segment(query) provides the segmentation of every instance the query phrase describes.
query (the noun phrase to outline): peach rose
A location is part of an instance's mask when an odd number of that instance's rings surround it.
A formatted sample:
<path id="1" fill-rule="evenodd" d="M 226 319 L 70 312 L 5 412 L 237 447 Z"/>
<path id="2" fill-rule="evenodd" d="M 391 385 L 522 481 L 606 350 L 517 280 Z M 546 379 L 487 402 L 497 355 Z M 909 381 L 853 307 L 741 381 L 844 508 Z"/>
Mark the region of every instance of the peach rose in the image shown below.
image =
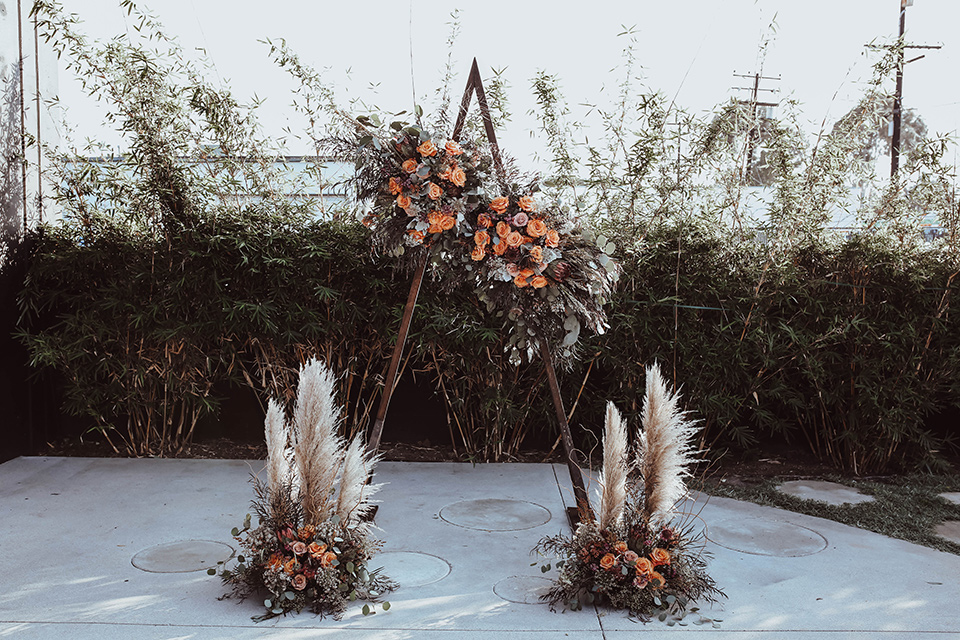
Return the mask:
<path id="1" fill-rule="evenodd" d="M 524 288 L 528 286 L 528 283 L 526 279 L 523 275 L 519 275 L 514 278 L 514 284 L 520 288 Z"/>
<path id="2" fill-rule="evenodd" d="M 418 146 L 417 150 L 422 156 L 427 157 L 431 157 L 436 155 L 438 151 L 432 140 L 427 140 Z"/>
<path id="3" fill-rule="evenodd" d="M 277 571 L 281 569 L 283 565 L 282 557 L 277 553 L 273 553 L 269 558 L 268 563 L 268 569 L 275 571 Z"/>
<path id="4" fill-rule="evenodd" d="M 403 189 L 401 183 L 394 177 L 389 178 L 388 186 L 389 190 L 392 195 L 396 195 L 402 193 Z"/>
<path id="5" fill-rule="evenodd" d="M 601 558 L 600 563 L 601 568 L 608 570 L 613 569 L 617 565 L 617 561 L 614 555 L 610 553 L 607 553 Z"/>
<path id="6" fill-rule="evenodd" d="M 431 182 L 432 183 L 428 183 L 428 192 L 427 194 L 430 199 L 435 200 L 439 199 L 443 195 L 443 191 L 441 187 Z"/>
<path id="7" fill-rule="evenodd" d="M 497 197 L 492 200 L 490 204 L 490 209 L 500 214 L 504 214 L 509 205 L 509 199 L 506 197 Z"/>
<path id="8" fill-rule="evenodd" d="M 459 155 L 463 153 L 462 149 L 457 142 L 452 140 L 448 140 L 445 144 L 445 149 L 448 154 L 453 155 Z"/>
<path id="9" fill-rule="evenodd" d="M 532 212 L 536 210 L 536 202 L 532 196 L 521 196 L 518 200 L 518 205 L 522 211 L 528 212 Z"/>
<path id="10" fill-rule="evenodd" d="M 408 173 L 413 173 L 417 171 L 418 163 L 415 159 L 411 158 L 404 161 L 401 166 L 402 170 Z"/>
<path id="11" fill-rule="evenodd" d="M 402 193 L 396 197 L 396 204 L 402 209 L 406 210 L 411 206 L 412 202 L 411 198 L 407 195 Z"/>
<path id="12" fill-rule="evenodd" d="M 519 232 L 515 231 L 511 231 L 506 237 L 505 239 L 509 247 L 517 247 L 523 244 L 523 236 Z"/>
<path id="13" fill-rule="evenodd" d="M 548 282 L 547 278 L 541 275 L 535 275 L 531 281 L 531 285 L 535 288 L 539 289 L 547 286 Z"/>
<path id="14" fill-rule="evenodd" d="M 649 575 L 649 579 L 651 584 L 651 588 L 656 589 L 662 588 L 665 584 L 665 580 L 663 576 L 658 572 L 654 571 Z"/>
<path id="15" fill-rule="evenodd" d="M 478 244 L 474 248 L 471 254 L 472 260 L 477 261 L 481 261 L 484 259 L 486 252 L 484 246 Z"/>
<path id="16" fill-rule="evenodd" d="M 640 557 L 636 562 L 635 569 L 637 575 L 641 575 L 648 576 L 653 573 L 654 567 L 652 563 L 649 559 L 644 557 Z"/>
<path id="17" fill-rule="evenodd" d="M 439 175 L 440 178 L 449 181 L 451 177 L 452 169 L 452 167 L 446 167 Z"/>
<path id="18" fill-rule="evenodd" d="M 548 230 L 545 223 L 541 220 L 537 219 L 532 219 L 527 226 L 527 234 L 534 238 L 537 238 L 545 235 Z"/>
<path id="19" fill-rule="evenodd" d="M 451 216 L 444 216 L 441 220 L 440 225 L 442 230 L 445 231 L 452 229 L 456 223 L 456 219 Z"/>
<path id="20" fill-rule="evenodd" d="M 313 524 L 305 525 L 298 530 L 297 534 L 300 539 L 306 542 L 313 538 L 316 532 L 316 528 Z"/>
<path id="21" fill-rule="evenodd" d="M 450 181 L 459 187 L 464 187 L 466 179 L 466 174 L 464 170 L 459 167 L 455 167 L 451 174 Z"/>
<path id="22" fill-rule="evenodd" d="M 506 242 L 501 239 L 494 245 L 494 251 L 495 255 L 500 256 L 504 255 L 507 249 Z"/>
<path id="23" fill-rule="evenodd" d="M 291 580 L 291 585 L 294 589 L 298 591 L 302 591 L 307 585 L 307 578 L 302 574 L 298 574 Z"/>
<path id="24" fill-rule="evenodd" d="M 496 229 L 498 236 L 503 237 L 507 236 L 511 232 L 510 227 L 506 222 L 501 221 L 496 224 Z"/>
<path id="25" fill-rule="evenodd" d="M 648 577 L 639 575 L 635 577 L 633 582 L 634 586 L 641 589 L 646 587 L 649 582 Z"/>
<path id="26" fill-rule="evenodd" d="M 654 566 L 669 565 L 671 560 L 670 553 L 666 549 L 656 548 L 651 552 L 650 556 Z"/>
<path id="27" fill-rule="evenodd" d="M 474 237 L 474 241 L 476 245 L 483 247 L 490 243 L 490 239 L 489 234 L 484 230 L 480 230 L 475 233 Z"/>
<path id="28" fill-rule="evenodd" d="M 614 548 L 617 553 L 621 554 L 625 553 L 628 549 L 627 543 L 623 541 L 619 541 L 614 544 Z"/>
<path id="29" fill-rule="evenodd" d="M 637 561 L 639 557 L 635 552 L 631 550 L 626 550 L 623 555 L 624 561 L 628 563 L 633 563 Z"/>
<path id="30" fill-rule="evenodd" d="M 530 250 L 530 256 L 533 261 L 540 264 L 543 260 L 543 251 L 541 247 L 537 246 L 533 246 Z"/>
<path id="31" fill-rule="evenodd" d="M 321 567 L 327 568 L 333 566 L 333 563 L 337 561 L 337 555 L 331 551 L 327 551 L 329 552 L 324 553 L 321 559 Z"/>
<path id="32" fill-rule="evenodd" d="M 321 554 L 326 551 L 326 545 L 313 542 L 307 547 L 307 551 L 315 558 L 319 558 Z"/>
<path id="33" fill-rule="evenodd" d="M 528 278 L 534 275 L 535 272 L 531 269 L 527 268 L 525 268 L 520 271 L 521 276 L 522 275 Z"/>
<path id="34" fill-rule="evenodd" d="M 492 226 L 492 221 L 489 215 L 485 213 L 480 213 L 477 218 L 477 225 L 486 228 Z"/>
<path id="35" fill-rule="evenodd" d="M 519 266 L 515 263 L 507 263 L 506 268 L 507 273 L 512 277 L 516 277 L 516 276 L 520 275 L 520 270 Z"/>
<path id="36" fill-rule="evenodd" d="M 551 230 L 553 229 L 547 231 L 545 240 L 545 244 L 549 247 L 557 247 L 559 244 L 559 233 L 555 230 Z"/>
<path id="37" fill-rule="evenodd" d="M 409 230 L 408 234 L 417 244 L 422 243 L 425 238 L 425 234 L 419 230 Z"/>
<path id="38" fill-rule="evenodd" d="M 292 558 L 286 562 L 283 566 L 284 570 L 287 575 L 293 575 L 295 572 L 298 565 L 296 559 Z"/>

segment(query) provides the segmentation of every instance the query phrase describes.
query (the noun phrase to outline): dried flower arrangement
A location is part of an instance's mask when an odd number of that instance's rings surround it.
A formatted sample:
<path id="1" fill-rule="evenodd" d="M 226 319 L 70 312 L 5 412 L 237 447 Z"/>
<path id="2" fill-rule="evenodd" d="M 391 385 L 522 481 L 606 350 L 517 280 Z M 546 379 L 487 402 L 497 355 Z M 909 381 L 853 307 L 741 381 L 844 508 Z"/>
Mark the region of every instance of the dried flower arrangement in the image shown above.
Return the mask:
<path id="1" fill-rule="evenodd" d="M 706 555 L 702 539 L 675 523 L 677 505 L 688 495 L 685 480 L 689 475 L 689 465 L 696 461 L 692 442 L 698 428 L 678 408 L 679 394 L 669 391 L 657 364 L 647 367 L 646 395 L 641 417 L 642 427 L 634 455 L 630 454 L 625 425 L 613 403 L 608 403 L 604 437 L 604 454 L 598 519 L 581 521 L 571 538 L 562 535 L 543 538 L 534 550 L 539 554 L 555 557 L 559 574 L 544 599 L 552 605 L 578 610 L 585 603 L 598 603 L 625 610 L 645 620 L 655 615 L 661 620 L 681 618 L 693 601 L 714 602 L 725 595 L 706 572 Z M 720 622 L 701 617 L 698 622 Z"/>
<path id="2" fill-rule="evenodd" d="M 368 562 L 380 545 L 370 534 L 371 523 L 365 518 L 372 507 L 371 498 L 381 486 L 368 483 L 378 458 L 367 455 L 360 435 L 348 444 L 336 433 L 343 412 L 334 400 L 335 375 L 320 362 L 313 359 L 301 367 L 297 396 L 291 420 L 286 420 L 281 404 L 271 399 L 264 424 L 267 447 L 266 484 L 254 476 L 255 499 L 251 503 L 260 523 L 251 529 L 251 516 L 246 517 L 243 528 L 231 531 L 243 550 L 234 569 L 220 568 L 222 582 L 233 587 L 233 593 L 242 598 L 264 592 L 266 613 L 253 619 L 262 620 L 310 607 L 315 613 L 341 616 L 350 602 L 360 599 L 374 602 L 396 586 L 390 579 L 368 568 Z M 362 608 L 365 615 L 374 611 L 368 603 Z M 389 609 L 389 603 L 383 602 L 383 610 Z"/>

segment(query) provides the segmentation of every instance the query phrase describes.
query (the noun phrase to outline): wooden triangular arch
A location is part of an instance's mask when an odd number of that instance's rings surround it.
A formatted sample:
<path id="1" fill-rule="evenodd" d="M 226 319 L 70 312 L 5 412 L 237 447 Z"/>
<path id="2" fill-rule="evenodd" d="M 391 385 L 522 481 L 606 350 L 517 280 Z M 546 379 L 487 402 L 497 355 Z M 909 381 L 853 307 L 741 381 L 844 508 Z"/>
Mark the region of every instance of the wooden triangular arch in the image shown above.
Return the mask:
<path id="1" fill-rule="evenodd" d="M 568 468 L 577 506 L 568 508 L 567 516 L 574 527 L 580 520 L 593 518 L 584 482 L 562 400 L 550 349 L 545 340 L 540 340 L 540 351 L 547 375 L 550 389 L 557 416 Z M 385 386 L 367 445 L 367 452 L 375 453 L 379 447 L 386 415 L 396 383 L 399 367 L 430 252 L 424 252 L 414 274 L 385 381 Z M 495 169 L 501 182 L 505 183 L 505 172 L 477 62 L 474 58 L 451 139 L 459 141 L 472 97 L 475 92 L 490 147 Z"/>

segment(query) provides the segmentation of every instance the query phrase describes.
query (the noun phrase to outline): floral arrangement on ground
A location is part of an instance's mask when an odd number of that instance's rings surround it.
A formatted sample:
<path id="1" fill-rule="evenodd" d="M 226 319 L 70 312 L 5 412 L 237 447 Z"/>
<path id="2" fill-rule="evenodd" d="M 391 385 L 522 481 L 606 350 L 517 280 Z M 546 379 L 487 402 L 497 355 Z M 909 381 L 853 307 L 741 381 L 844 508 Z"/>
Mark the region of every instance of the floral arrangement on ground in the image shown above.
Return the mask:
<path id="1" fill-rule="evenodd" d="M 399 257 L 410 267 L 429 253 L 440 283 L 449 289 L 470 283 L 483 306 L 509 323 L 511 357 L 516 361 L 525 354 L 529 360 L 543 343 L 554 346 L 560 359 L 572 358 L 582 325 L 602 334 L 608 326 L 603 306 L 612 293 L 619 269 L 609 255 L 615 248 L 605 239 L 589 240 L 577 230 L 560 205 L 543 197 L 537 178 L 510 170 L 495 178 L 490 150 L 474 142 L 459 142 L 416 125 L 395 121 L 385 130 L 380 118 L 359 117 L 357 139 L 331 141 L 330 153 L 352 158 L 358 168 L 353 184 L 359 199 L 371 205 L 363 221 L 371 229 L 374 248 Z"/>
<path id="2" fill-rule="evenodd" d="M 578 610 L 586 603 L 596 603 L 624 610 L 646 621 L 655 616 L 673 626 L 689 612 L 697 614 L 696 624 L 721 622 L 701 615 L 699 608 L 691 606 L 695 601 L 714 602 L 725 596 L 706 571 L 708 558 L 702 535 L 694 535 L 692 527 L 679 523 L 678 504 L 687 497 L 685 477 L 689 475 L 689 465 L 695 462 L 692 441 L 698 429 L 678 408 L 679 395 L 669 391 L 656 364 L 647 368 L 646 394 L 641 419 L 642 427 L 634 453 L 629 450 L 625 425 L 613 403 L 608 404 L 605 426 L 603 470 L 600 481 L 600 506 L 598 519 L 584 517 L 571 538 L 563 535 L 542 538 L 534 552 L 555 560 L 540 567 L 545 573 L 556 567 L 558 575 L 543 599 L 554 606 Z"/>
<path id="3" fill-rule="evenodd" d="M 372 507 L 371 497 L 381 486 L 368 483 L 377 459 L 365 454 L 362 437 L 358 436 L 348 445 L 337 434 L 341 411 L 334 401 L 335 376 L 321 363 L 313 359 L 302 367 L 292 420 L 286 421 L 283 408 L 271 399 L 265 422 L 267 449 L 267 483 L 253 477 L 255 496 L 252 505 L 260 523 L 251 529 L 251 515 L 247 516 L 242 528 L 231 531 L 243 550 L 234 568 L 220 567 L 219 576 L 241 600 L 258 594 L 266 596 L 263 604 L 267 612 L 253 619 L 259 621 L 309 608 L 319 615 L 331 614 L 339 618 L 353 600 L 376 602 L 397 585 L 377 570 L 369 569 L 369 562 L 381 544 L 371 537 L 368 514 Z M 362 607 L 364 616 L 376 612 L 369 602 Z M 382 610 L 389 610 L 389 602 L 383 602 Z"/>

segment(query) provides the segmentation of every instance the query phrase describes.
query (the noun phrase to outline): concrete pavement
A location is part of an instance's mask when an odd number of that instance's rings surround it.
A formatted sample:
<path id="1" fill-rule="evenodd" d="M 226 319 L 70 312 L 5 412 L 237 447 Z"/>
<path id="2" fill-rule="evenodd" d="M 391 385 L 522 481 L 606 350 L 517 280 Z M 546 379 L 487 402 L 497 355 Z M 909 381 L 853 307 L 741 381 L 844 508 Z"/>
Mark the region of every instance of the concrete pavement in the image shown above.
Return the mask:
<path id="1" fill-rule="evenodd" d="M 568 530 L 563 509 L 573 503 L 565 466 L 545 464 L 380 463 L 377 479 L 386 483 L 377 520 L 384 549 L 377 559 L 402 587 L 388 597 L 393 608 L 364 618 L 357 604 L 340 621 L 304 613 L 255 624 L 250 617 L 263 611 L 257 601 L 217 600 L 226 589 L 203 569 L 230 555 L 235 544 L 228 531 L 242 522 L 252 496 L 249 473 L 261 471 L 262 461 L 47 458 L 17 458 L 0 466 L 0 637 L 29 640 L 94 639 L 178 640 L 343 638 L 356 640 L 422 638 L 559 640 L 565 638 L 624 640 L 640 632 L 652 639 L 696 634 L 726 639 L 831 639 L 960 638 L 960 557 L 825 520 L 722 498 L 700 499 L 689 507 L 691 525 L 707 529 L 710 572 L 729 599 L 702 610 L 707 617 L 723 619 L 720 626 L 667 627 L 661 622 L 642 624 L 617 611 L 589 608 L 576 612 L 552 612 L 536 598 L 547 582 L 529 552 L 542 536 Z"/>

